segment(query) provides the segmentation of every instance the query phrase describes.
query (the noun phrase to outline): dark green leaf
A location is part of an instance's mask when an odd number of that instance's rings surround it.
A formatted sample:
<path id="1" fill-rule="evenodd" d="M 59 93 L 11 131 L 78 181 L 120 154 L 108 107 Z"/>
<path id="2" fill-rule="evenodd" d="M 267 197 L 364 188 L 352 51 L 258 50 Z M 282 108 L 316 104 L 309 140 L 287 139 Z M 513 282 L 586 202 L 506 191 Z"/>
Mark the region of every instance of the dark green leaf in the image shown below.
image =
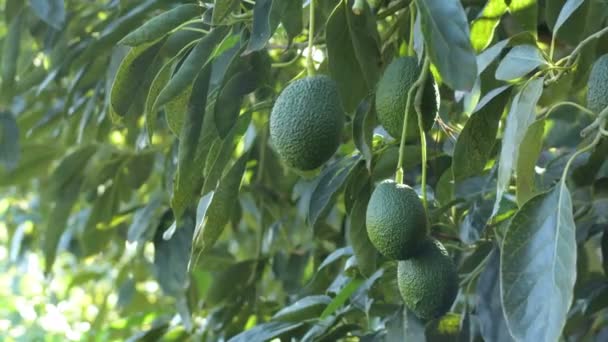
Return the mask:
<path id="1" fill-rule="evenodd" d="M 556 33 L 572 14 L 583 4 L 584 0 L 567 0 L 561 10 L 553 28 L 553 32 Z"/>
<path id="2" fill-rule="evenodd" d="M 263 341 L 269 341 L 283 334 L 298 328 L 304 324 L 302 323 L 276 322 L 269 322 L 260 324 L 254 327 L 231 338 L 228 342 L 240 342 Z"/>
<path id="3" fill-rule="evenodd" d="M 503 86 L 489 92 L 480 102 L 475 111 L 468 120 L 464 128 L 459 136 L 454 149 L 453 163 L 452 168 L 454 179 L 460 181 L 475 175 L 479 175 L 484 169 L 491 156 L 501 117 L 509 97 L 508 86 Z"/>
<path id="4" fill-rule="evenodd" d="M 223 231 L 225 226 L 229 221 L 234 207 L 238 200 L 238 196 L 241 182 L 246 165 L 247 159 L 247 153 L 237 161 L 222 179 L 214 193 L 210 205 L 206 212 L 204 222 L 200 231 L 197 231 L 196 238 L 196 245 L 204 252 L 212 247 L 220 236 Z"/>
<path id="5" fill-rule="evenodd" d="M 336 81 L 344 109 L 348 112 L 353 112 L 361 100 L 373 91 L 379 77 L 381 65 L 380 42 L 375 20 L 367 4 L 361 15 L 353 15 L 350 5 L 351 1 L 344 0 L 336 7 L 328 20 L 326 36 L 327 43 L 329 70 L 331 76 Z"/>
<path id="6" fill-rule="evenodd" d="M 283 308 L 274 315 L 272 319 L 280 321 L 299 322 L 317 318 L 323 311 L 331 301 L 331 297 L 324 295 L 317 295 L 305 297 Z"/>
<path id="7" fill-rule="evenodd" d="M 535 177 L 536 173 L 535 169 L 538 158 L 542 150 L 545 125 L 545 120 L 538 120 L 529 126 L 519 148 L 516 170 L 516 175 L 517 203 L 521 206 L 529 199 L 539 192 L 535 184 Z"/>
<path id="8" fill-rule="evenodd" d="M 603 269 L 605 274 L 608 274 L 608 230 L 604 230 L 602 234 L 601 246 L 602 256 L 602 263 Z"/>
<path id="9" fill-rule="evenodd" d="M 8 28 L 8 32 L 4 39 L 2 54 L 0 74 L 2 82 L 2 96 L 0 96 L 0 100 L 6 98 L 7 101 L 11 99 L 11 95 L 13 91 L 17 69 L 21 43 L 21 32 L 22 30 L 24 13 L 21 11 L 13 18 L 11 18 Z"/>
<path id="10" fill-rule="evenodd" d="M 179 218 L 187 207 L 198 194 L 203 184 L 203 179 L 202 168 L 206 159 L 206 153 L 200 153 L 209 149 L 206 145 L 198 145 L 204 137 L 201 136 L 207 132 L 203 129 L 204 123 L 211 67 L 207 66 L 202 69 L 194 82 L 192 93 L 190 97 L 185 120 L 180 135 L 178 154 L 178 162 L 171 204 L 175 217 Z"/>
<path id="11" fill-rule="evenodd" d="M 153 18 L 140 27 L 130 33 L 118 43 L 130 46 L 136 46 L 155 41 L 162 38 L 170 32 L 188 20 L 193 18 L 201 14 L 201 7 L 194 4 L 185 4 L 174 8 Z"/>
<path id="12" fill-rule="evenodd" d="M 145 91 L 147 93 L 153 79 L 149 74 L 154 72 L 158 64 L 157 57 L 164 42 L 158 42 L 151 45 L 144 45 L 132 49 L 123 60 L 119 67 L 112 86 L 110 104 L 111 102 L 112 112 L 120 117 L 124 117 L 133 110 L 133 105 L 137 103 L 134 99 L 134 94 Z"/>
<path id="13" fill-rule="evenodd" d="M 308 221 L 313 227 L 317 222 L 324 214 L 330 205 L 334 200 L 350 174 L 359 159 L 358 157 L 352 157 L 348 158 L 345 158 L 329 166 L 319 175 L 318 182 L 315 187 L 311 196 L 308 215 Z"/>
<path id="14" fill-rule="evenodd" d="M 287 4 L 285 10 L 281 18 L 281 22 L 291 40 L 302 32 L 303 28 L 303 12 L 302 8 L 303 8 L 302 0 L 280 0 L 288 3 Z"/>
<path id="15" fill-rule="evenodd" d="M 414 314 L 410 312 L 404 307 L 403 309 L 399 310 L 393 315 L 389 319 L 386 324 L 386 342 L 418 341 L 422 342 L 426 341 L 424 325 Z"/>
<path id="16" fill-rule="evenodd" d="M 161 198 L 157 196 L 151 199 L 143 208 L 137 210 L 134 215 L 131 224 L 128 229 L 127 236 L 127 240 L 130 242 L 144 242 L 152 239 L 160 222 L 161 217 L 164 211 Z"/>
<path id="17" fill-rule="evenodd" d="M 536 46 L 530 45 L 517 45 L 510 50 L 509 52 L 499 64 L 495 74 L 496 79 L 505 81 L 512 80 L 522 77 L 540 66 L 546 65 L 547 63 L 541 53 Z"/>
<path id="18" fill-rule="evenodd" d="M 469 30 L 465 13 L 460 2 L 456 0 L 415 0 L 421 17 L 422 28 L 428 53 L 432 63 L 437 67 L 443 81 L 454 90 L 469 90 L 473 88 L 477 74 L 477 68 L 475 56 L 469 37 Z"/>
<path id="19" fill-rule="evenodd" d="M 320 319 L 324 319 L 333 314 L 337 310 L 344 305 L 344 304 L 353 293 L 363 284 L 363 280 L 354 278 L 350 280 L 340 291 L 333 299 L 330 303 L 321 314 Z"/>
<path id="20" fill-rule="evenodd" d="M 215 48 L 225 36 L 227 31 L 227 27 L 217 27 L 206 36 L 199 41 L 195 46 L 168 83 L 160 92 L 152 108 L 159 108 L 178 95 L 193 83 L 200 70 L 206 65 Z"/>
<path id="21" fill-rule="evenodd" d="M 252 30 L 248 46 L 245 54 L 263 49 L 266 44 L 272 35 L 270 20 L 271 9 L 277 0 L 259 0 L 255 2 L 253 13 L 253 21 Z"/>
<path id="22" fill-rule="evenodd" d="M 509 113 L 506 122 L 506 126 L 503 138 L 498 169 L 497 188 L 497 194 L 493 214 L 497 214 L 501 199 L 510 182 L 512 172 L 518 157 L 518 149 L 528 127 L 534 122 L 535 116 L 535 107 L 542 93 L 544 80 L 541 78 L 529 82 L 526 87 L 520 90 L 513 99 Z"/>
<path id="23" fill-rule="evenodd" d="M 217 24 L 221 23 L 231 12 L 237 8 L 239 1 L 237 0 L 215 0 L 213 9 L 212 18 L 212 23 Z"/>
<path id="24" fill-rule="evenodd" d="M 377 252 L 368 237 L 365 222 L 365 217 L 367 204 L 371 195 L 371 185 L 360 191 L 358 198 L 355 201 L 351 212 L 347 220 L 346 227 L 348 243 L 352 248 L 357 261 L 358 268 L 363 275 L 367 277 L 371 276 L 376 269 Z"/>
<path id="25" fill-rule="evenodd" d="M 368 170 L 371 170 L 372 155 L 372 145 L 373 133 L 375 126 L 375 116 L 373 110 L 372 101 L 363 100 L 357 107 L 353 120 L 353 139 L 358 149 L 366 162 L 366 166 Z"/>
<path id="26" fill-rule="evenodd" d="M 0 111 L 0 165 L 4 166 L 6 170 L 11 171 L 15 169 L 19 162 L 20 156 L 19 133 L 19 128 L 15 119 L 11 113 L 9 112 Z"/>
<path id="27" fill-rule="evenodd" d="M 528 31 L 534 34 L 535 38 L 537 34 L 537 29 L 538 7 L 537 0 L 511 0 L 509 6 L 509 10 L 512 15 L 520 25 L 524 31 Z"/>
<path id="28" fill-rule="evenodd" d="M 480 332 L 485 341 L 502 341 L 507 342 L 514 340 L 509 333 L 503 313 L 502 303 L 500 297 L 500 281 L 499 277 L 500 255 L 500 250 L 496 246 L 491 253 L 484 269 L 479 277 L 476 288 L 476 295 L 478 299 L 476 309 Z"/>
<path id="29" fill-rule="evenodd" d="M 49 25 L 58 30 L 62 27 L 66 19 L 66 15 L 64 5 L 64 0 L 29 0 L 30 6 L 35 14 L 41 19 L 48 23 Z"/>
<path id="30" fill-rule="evenodd" d="M 573 297 L 573 290 L 576 277 L 576 256 L 575 225 L 572 213 L 572 204 L 569 191 L 562 181 L 555 188 L 548 192 L 539 195 L 527 201 L 514 216 L 505 234 L 502 249 L 500 272 L 501 280 L 501 298 L 508 327 L 512 335 L 518 340 L 557 341 L 561 335 Z"/>
<path id="31" fill-rule="evenodd" d="M 221 90 L 216 102 L 215 109 L 215 121 L 218 132 L 221 138 L 227 137 L 226 136 L 236 123 L 240 112 L 243 97 L 254 90 L 258 83 L 256 71 L 248 70 L 236 74 L 227 82 Z"/>

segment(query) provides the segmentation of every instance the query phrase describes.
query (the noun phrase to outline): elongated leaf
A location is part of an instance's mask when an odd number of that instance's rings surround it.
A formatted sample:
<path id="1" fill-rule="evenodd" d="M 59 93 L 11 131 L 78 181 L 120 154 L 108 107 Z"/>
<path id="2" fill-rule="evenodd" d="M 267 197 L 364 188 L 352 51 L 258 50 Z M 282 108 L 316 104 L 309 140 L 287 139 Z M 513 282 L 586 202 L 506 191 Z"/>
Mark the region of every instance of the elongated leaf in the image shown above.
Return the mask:
<path id="1" fill-rule="evenodd" d="M 405 308 L 399 310 L 387 321 L 386 326 L 387 332 L 385 342 L 396 342 L 409 341 L 426 342 L 425 331 L 423 322 L 418 319 L 414 314 L 410 312 Z"/>
<path id="2" fill-rule="evenodd" d="M 120 118 L 126 116 L 130 111 L 135 102 L 133 95 L 140 91 L 147 91 L 153 79 L 149 74 L 155 70 L 156 62 L 159 52 L 163 44 L 162 41 L 149 45 L 145 45 L 131 49 L 131 50 L 123 60 L 119 67 L 112 86 L 110 103 L 112 107 L 112 112 L 117 114 Z"/>
<path id="3" fill-rule="evenodd" d="M 584 2 L 584 0 L 567 0 L 561 10 L 553 28 L 554 35 L 561 27 L 567 20 Z"/>
<path id="4" fill-rule="evenodd" d="M 493 63 L 510 41 L 507 39 L 504 40 L 500 41 L 495 44 L 481 53 L 477 56 L 478 74 L 480 74 L 492 63 Z"/>
<path id="5" fill-rule="evenodd" d="M 290 39 L 291 40 L 302 32 L 303 28 L 303 7 L 302 0 L 281 0 L 287 3 L 283 16 L 281 16 L 281 23 L 287 32 Z"/>
<path id="6" fill-rule="evenodd" d="M 375 20 L 367 4 L 361 15 L 354 15 L 350 5 L 352 1 L 343 0 L 334 10 L 328 20 L 326 37 L 327 41 L 329 72 L 333 79 L 337 82 L 339 92 L 344 108 L 347 112 L 353 112 L 361 100 L 373 91 L 380 74 L 381 61 L 380 48 L 380 42 Z"/>
<path id="7" fill-rule="evenodd" d="M 201 14 L 201 7 L 194 4 L 185 4 L 174 8 L 153 18 L 140 27 L 130 33 L 118 43 L 130 46 L 136 46 L 155 41 L 163 37 L 171 31 L 188 20 L 193 18 Z"/>
<path id="8" fill-rule="evenodd" d="M 9 171 L 14 170 L 18 165 L 20 156 L 19 133 L 19 128 L 15 119 L 11 113 L 2 111 L 0 114 L 0 165 L 2 165 Z"/>
<path id="9" fill-rule="evenodd" d="M 201 71 L 195 80 L 187 109 L 187 115 L 180 134 L 177 170 L 171 203 L 172 208 L 176 217 L 179 218 L 187 207 L 198 194 L 203 184 L 202 165 L 205 159 L 198 159 L 197 156 L 199 149 L 207 147 L 199 145 L 204 123 L 211 67 L 206 65 Z"/>
<path id="10" fill-rule="evenodd" d="M 459 0 L 415 0 L 421 17 L 422 29 L 428 53 L 432 63 L 436 66 L 444 82 L 454 90 L 472 90 L 477 74 L 476 58 L 469 37 L 469 29 L 465 13 Z"/>
<path id="11" fill-rule="evenodd" d="M 333 299 L 321 314 L 320 319 L 324 319 L 333 314 L 337 310 L 344 305 L 344 304 L 353 293 L 363 284 L 363 280 L 354 278 L 349 281 L 340 291 Z"/>
<path id="12" fill-rule="evenodd" d="M 511 49 L 504 59 L 499 64 L 495 74 L 496 79 L 501 80 L 513 80 L 524 76 L 538 67 L 547 64 L 538 48 L 532 45 L 518 45 Z"/>
<path id="13" fill-rule="evenodd" d="M 503 86 L 489 92 L 480 102 L 477 108 L 468 120 L 455 145 L 452 169 L 455 181 L 460 181 L 472 176 L 480 174 L 484 169 L 486 164 L 491 156 L 501 116 L 507 103 L 509 97 L 508 86 Z"/>
<path id="14" fill-rule="evenodd" d="M 500 251 L 497 246 L 489 253 L 491 253 L 484 269 L 480 275 L 477 283 L 476 290 L 477 304 L 476 308 L 480 333 L 485 341 L 496 341 L 509 342 L 514 340 L 509 333 L 503 313 L 503 309 L 500 294 L 500 280 L 499 276 L 500 268 Z"/>
<path id="15" fill-rule="evenodd" d="M 371 184 L 361 191 L 357 199 L 354 203 L 351 213 L 348 218 L 346 226 L 347 228 L 347 238 L 348 242 L 352 247 L 360 272 L 367 277 L 371 276 L 376 270 L 377 251 L 369 239 L 366 228 L 365 221 L 365 215 L 368 201 L 371 194 Z"/>
<path id="16" fill-rule="evenodd" d="M 529 82 L 527 86 L 519 91 L 514 97 L 506 122 L 506 126 L 501 149 L 498 168 L 497 187 L 497 194 L 493 212 L 494 216 L 498 211 L 501 199 L 510 182 L 512 171 L 518 157 L 518 149 L 527 129 L 532 123 L 535 117 L 535 107 L 542 93 L 544 80 L 541 78 Z"/>
<path id="17" fill-rule="evenodd" d="M 511 0 L 509 6 L 509 10 L 513 16 L 523 29 L 525 31 L 531 32 L 536 38 L 537 32 L 538 4 L 537 0 Z"/>
<path id="18" fill-rule="evenodd" d="M 501 297 L 506 321 L 512 336 L 517 340 L 533 341 L 557 341 L 561 335 L 573 297 L 573 290 L 576 277 L 576 264 L 577 250 L 575 236 L 575 225 L 572 213 L 572 204 L 569 191 L 562 180 L 554 189 L 533 198 L 524 204 L 513 218 L 505 234 L 502 249 L 500 273 L 501 287 Z"/>
<path id="19" fill-rule="evenodd" d="M 263 341 L 269 341 L 283 334 L 301 327 L 304 324 L 300 322 L 297 323 L 285 322 L 270 322 L 266 323 L 263 323 L 256 326 L 229 339 L 228 342 L 240 342 Z"/>
<path id="20" fill-rule="evenodd" d="M 159 108 L 178 95 L 192 84 L 199 72 L 207 63 L 215 48 L 225 36 L 227 29 L 226 27 L 217 27 L 206 36 L 197 44 L 186 58 L 178 70 L 173 76 L 167 85 L 160 92 L 154 104 L 153 108 Z"/>
<path id="21" fill-rule="evenodd" d="M 255 90 L 258 83 L 256 72 L 249 70 L 235 74 L 225 85 L 221 90 L 216 102 L 215 109 L 215 120 L 219 135 L 223 138 L 227 135 L 236 123 L 239 115 L 243 98 L 245 95 Z"/>
<path id="22" fill-rule="evenodd" d="M 215 0 L 213 9 L 212 18 L 212 23 L 217 24 L 221 23 L 224 18 L 225 18 L 238 6 L 239 2 L 238 0 Z"/>
<path id="23" fill-rule="evenodd" d="M 337 195 L 338 192 L 344 184 L 359 158 L 357 157 L 353 157 L 343 159 L 327 167 L 319 176 L 318 182 L 313 191 L 309 205 L 308 220 L 313 227 L 324 214 Z"/>
<path id="24" fill-rule="evenodd" d="M 331 301 L 331 297 L 324 295 L 316 295 L 305 297 L 283 308 L 273 316 L 273 320 L 283 321 L 298 322 L 317 318 L 323 311 Z"/>
<path id="25" fill-rule="evenodd" d="M 536 176 L 535 166 L 542 149 L 545 125 L 545 120 L 538 120 L 529 126 L 519 148 L 516 170 L 516 175 L 517 203 L 521 206 L 529 199 L 533 197 L 538 191 L 535 184 L 535 174 Z"/>
<path id="26" fill-rule="evenodd" d="M 365 100 L 360 103 L 355 112 L 355 115 L 353 121 L 353 139 L 358 149 L 365 160 L 367 169 L 371 171 L 372 151 L 372 146 L 373 132 L 375 124 L 375 119 L 374 110 L 372 104 L 374 102 Z"/>
<path id="27" fill-rule="evenodd" d="M 66 17 L 65 9 L 64 4 L 64 0 L 29 0 L 30 6 L 35 14 L 41 19 L 57 30 L 61 29 L 65 21 Z"/>
<path id="28" fill-rule="evenodd" d="M 164 211 L 163 204 L 160 197 L 154 197 L 142 208 L 136 211 L 130 226 L 129 226 L 127 234 L 127 240 L 130 242 L 144 242 L 152 239 L 160 222 L 161 217 Z"/>
<path id="29" fill-rule="evenodd" d="M 506 13 L 507 7 L 504 0 L 489 0 L 482 11 L 474 21 L 473 21 L 471 29 L 471 39 L 473 48 L 477 51 L 481 51 L 488 47 L 488 46 L 492 41 L 494 34 L 494 32 L 501 19 L 502 15 Z"/>
<path id="30" fill-rule="evenodd" d="M 253 13 L 253 23 L 251 35 L 247 49 L 245 54 L 262 49 L 266 45 L 272 34 L 270 22 L 270 16 L 273 3 L 279 0 L 259 0 L 255 2 Z"/>
<path id="31" fill-rule="evenodd" d="M 215 191 L 209 207 L 206 212 L 206 216 L 204 222 L 200 235 L 196 237 L 196 245 L 200 247 L 202 252 L 204 252 L 212 247 L 220 236 L 231 217 L 233 207 L 237 203 L 240 186 L 247 160 L 247 153 L 237 161 L 223 178 Z"/>
<path id="32" fill-rule="evenodd" d="M 0 98 L 5 98 L 10 101 L 14 86 L 21 43 L 21 32 L 22 30 L 24 13 L 21 10 L 13 19 L 12 17 L 10 23 L 8 26 L 8 32 L 4 39 L 0 69 L 2 82 L 2 90 L 3 94 Z"/>

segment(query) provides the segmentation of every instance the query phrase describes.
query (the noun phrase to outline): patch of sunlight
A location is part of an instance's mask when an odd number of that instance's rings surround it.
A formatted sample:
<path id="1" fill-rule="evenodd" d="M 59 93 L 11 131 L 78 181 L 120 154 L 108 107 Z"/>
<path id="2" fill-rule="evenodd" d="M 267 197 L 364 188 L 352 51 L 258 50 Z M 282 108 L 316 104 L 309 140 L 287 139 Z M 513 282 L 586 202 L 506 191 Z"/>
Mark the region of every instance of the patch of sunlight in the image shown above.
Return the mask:
<path id="1" fill-rule="evenodd" d="M 37 318 L 37 314 L 32 303 L 27 301 L 26 298 L 21 297 L 17 297 L 16 299 L 15 297 L 15 306 L 17 310 L 17 311 L 24 321 L 31 322 L 35 321 Z"/>
<path id="2" fill-rule="evenodd" d="M 251 315 L 248 319 L 248 320 L 245 326 L 245 330 L 247 330 L 253 328 L 257 323 L 257 318 L 255 315 Z"/>
<path id="3" fill-rule="evenodd" d="M 455 334 L 459 332 L 460 319 L 459 315 L 453 314 L 449 314 L 447 315 L 446 315 L 439 321 L 438 326 L 438 331 L 443 334 Z"/>
<path id="4" fill-rule="evenodd" d="M 112 131 L 114 132 L 110 133 L 110 140 L 112 144 L 117 145 L 124 145 L 126 140 L 125 141 L 125 137 L 121 132 L 117 131 Z"/>
<path id="5" fill-rule="evenodd" d="M 98 12 L 97 17 L 101 20 L 106 20 L 108 17 L 108 13 L 101 11 L 102 12 Z"/>
<path id="6" fill-rule="evenodd" d="M 62 312 L 58 308 L 58 307 L 52 304 L 46 304 L 45 308 L 46 310 L 45 315 L 41 316 L 38 322 L 43 329 L 49 332 L 54 333 L 62 333 L 66 334 L 71 331 L 71 328 Z"/>

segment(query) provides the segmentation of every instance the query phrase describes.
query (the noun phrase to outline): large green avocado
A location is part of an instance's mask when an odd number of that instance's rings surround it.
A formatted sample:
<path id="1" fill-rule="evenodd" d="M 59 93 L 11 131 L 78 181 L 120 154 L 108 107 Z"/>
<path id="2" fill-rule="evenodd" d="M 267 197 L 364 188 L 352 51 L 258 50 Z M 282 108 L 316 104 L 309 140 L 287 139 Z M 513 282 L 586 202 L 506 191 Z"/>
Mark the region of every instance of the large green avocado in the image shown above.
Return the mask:
<path id="1" fill-rule="evenodd" d="M 371 242 L 381 254 L 389 258 L 397 260 L 404 260 L 415 254 L 426 237 L 427 229 L 426 215 L 422 204 L 416 192 L 409 186 L 397 183 L 391 180 L 387 180 L 380 183 L 373 192 L 368 204 L 366 215 L 366 229 Z"/>
<path id="2" fill-rule="evenodd" d="M 441 243 L 435 239 L 429 238 L 423 242 L 419 254 L 407 260 L 398 262 L 398 286 L 405 305 L 417 316 L 422 319 L 430 319 L 437 318 L 445 314 L 450 308 L 456 297 L 458 289 L 458 281 L 456 269 L 454 263 Z"/>
<path id="3" fill-rule="evenodd" d="M 416 58 L 411 56 L 398 58 L 393 60 L 386 69 L 378 84 L 376 92 L 376 108 L 378 120 L 387 132 L 393 137 L 397 139 L 401 138 L 408 92 L 420 74 L 420 68 Z M 427 131 L 432 127 L 435 117 L 438 111 L 438 88 L 430 72 L 425 84 L 421 106 L 423 122 L 423 128 Z M 407 140 L 412 140 L 419 136 L 418 132 L 417 115 L 413 107 L 413 98 L 412 101 L 412 109 L 409 116 L 406 137 Z"/>
<path id="4" fill-rule="evenodd" d="M 601 56 L 593 65 L 590 74 L 588 82 L 587 107 L 595 113 L 599 113 L 608 106 L 608 54 Z"/>
<path id="5" fill-rule="evenodd" d="M 281 158 L 290 166 L 302 170 L 310 170 L 318 168 L 334 154 L 340 144 L 344 118 L 344 114 L 340 102 L 337 86 L 333 80 L 326 76 L 312 76 L 295 81 L 286 87 L 280 94 L 275 103 L 270 116 L 270 136 L 273 144 Z"/>

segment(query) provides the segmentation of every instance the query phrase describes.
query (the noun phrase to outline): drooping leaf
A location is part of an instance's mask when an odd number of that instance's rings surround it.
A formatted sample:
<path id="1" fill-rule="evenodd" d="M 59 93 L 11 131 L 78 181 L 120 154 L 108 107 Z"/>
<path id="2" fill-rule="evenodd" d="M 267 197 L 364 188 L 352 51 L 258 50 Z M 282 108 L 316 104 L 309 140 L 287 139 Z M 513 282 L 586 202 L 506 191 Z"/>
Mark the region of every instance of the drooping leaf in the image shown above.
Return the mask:
<path id="1" fill-rule="evenodd" d="M 455 181 L 459 181 L 480 174 L 484 169 L 486 164 L 491 156 L 500 120 L 503 113 L 509 97 L 508 86 L 502 86 L 491 91 L 481 100 L 475 111 L 468 120 L 455 145 L 452 169 Z"/>
<path id="2" fill-rule="evenodd" d="M 241 107 L 243 97 L 256 89 L 259 81 L 259 76 L 256 71 L 250 70 L 245 70 L 237 73 L 227 81 L 221 90 L 216 101 L 215 108 L 215 121 L 220 137 L 224 139 L 237 122 Z"/>
<path id="3" fill-rule="evenodd" d="M 127 231 L 127 241 L 132 242 L 142 242 L 150 240 L 153 238 L 164 210 L 161 198 L 158 196 L 153 198 L 143 207 L 135 212 L 132 222 Z"/>
<path id="4" fill-rule="evenodd" d="M 357 107 L 353 121 L 353 139 L 357 148 L 366 162 L 367 169 L 371 171 L 372 153 L 372 147 L 373 131 L 375 127 L 375 118 L 373 106 L 371 105 L 372 101 L 363 100 Z"/>
<path id="5" fill-rule="evenodd" d="M 349 4 L 353 1 L 343 0 L 334 10 L 328 20 L 326 37 L 328 53 L 329 72 L 338 85 L 338 89 L 344 108 L 347 112 L 353 112 L 361 100 L 373 91 L 379 77 L 381 64 L 380 43 L 375 20 L 367 3 L 361 15 L 354 15 Z"/>
<path id="6" fill-rule="evenodd" d="M 471 28 L 471 39 L 473 47 L 476 51 L 481 51 L 488 47 L 488 46 L 492 41 L 494 34 L 496 28 L 500 22 L 502 15 L 506 13 L 507 7 L 504 0 L 489 0 L 478 16 L 473 22 Z"/>
<path id="7" fill-rule="evenodd" d="M 288 0 L 282 17 L 281 18 L 281 23 L 287 32 L 290 39 L 291 40 L 302 32 L 303 28 L 303 7 L 302 0 Z"/>
<path id="8" fill-rule="evenodd" d="M 148 74 L 154 72 L 158 62 L 157 61 L 158 54 L 163 44 L 163 41 L 148 45 L 143 45 L 132 49 L 123 60 L 119 67 L 112 86 L 110 102 L 112 108 L 112 112 L 120 117 L 124 117 L 132 110 L 132 106 L 137 103 L 134 99 L 134 95 L 138 92 L 146 92 L 154 79 Z"/>
<path id="9" fill-rule="evenodd" d="M 197 152 L 208 147 L 199 145 L 201 139 L 201 135 L 206 133 L 203 128 L 205 120 L 205 115 L 211 67 L 207 66 L 202 69 L 194 82 L 192 93 L 190 97 L 185 120 L 180 134 L 177 170 L 171 203 L 172 208 L 175 214 L 178 219 L 198 193 L 203 184 L 203 175 L 201 169 L 206 158 L 206 154 L 199 156 Z"/>
<path id="10" fill-rule="evenodd" d="M 575 225 L 572 212 L 573 208 L 569 191 L 563 180 L 551 190 L 534 197 L 524 204 L 512 219 L 505 234 L 502 249 L 500 272 L 501 288 L 501 299 L 507 324 L 512 335 L 517 340 L 557 341 L 566 322 L 567 314 L 573 299 L 573 290 L 576 277 L 576 266 L 577 250 L 575 236 Z"/>
<path id="11" fill-rule="evenodd" d="M 521 143 L 519 149 L 516 167 L 516 179 L 517 201 L 520 206 L 524 204 L 529 199 L 539 192 L 535 184 L 535 177 L 536 173 L 535 168 L 537 161 L 542 149 L 545 125 L 545 120 L 538 120 L 529 126 Z"/>
<path id="12" fill-rule="evenodd" d="M 522 89 L 517 93 L 513 99 L 509 113 L 506 120 L 506 126 L 503 138 L 498 168 L 497 185 L 497 194 L 493 212 L 494 216 L 498 211 L 501 199 L 510 182 L 512 171 L 518 157 L 518 149 L 527 129 L 535 119 L 535 107 L 542 93 L 544 79 L 540 78 L 531 81 Z"/>
<path id="13" fill-rule="evenodd" d="M 155 41 L 162 38 L 172 30 L 176 28 L 188 20 L 200 15 L 201 11 L 201 7 L 194 4 L 185 4 L 174 8 L 157 16 L 146 22 L 146 23 L 130 33 L 122 39 L 119 43 L 132 47 Z"/>
<path id="14" fill-rule="evenodd" d="M 19 163 L 20 155 L 19 128 L 15 119 L 10 112 L 0 111 L 0 163 L 7 171 L 11 171 L 15 169 Z"/>
<path id="15" fill-rule="evenodd" d="M 47 23 L 55 29 L 59 30 L 63 25 L 65 21 L 66 17 L 65 9 L 64 4 L 64 0 L 29 0 L 30 6 L 35 14 L 41 19 Z"/>
<path id="16" fill-rule="evenodd" d="M 426 341 L 424 325 L 414 314 L 410 312 L 405 307 L 399 310 L 387 321 L 386 326 L 387 333 L 386 334 L 386 342 L 417 341 L 424 342 Z"/>
<path id="17" fill-rule="evenodd" d="M 331 297 L 324 295 L 315 295 L 311 296 L 305 297 L 279 310 L 272 318 L 274 321 L 298 322 L 317 318 L 323 311 L 331 301 Z"/>
<path id="18" fill-rule="evenodd" d="M 367 277 L 371 276 L 376 270 L 377 251 L 369 239 L 366 228 L 365 221 L 366 208 L 371 194 L 371 184 L 361 190 L 354 204 L 346 223 L 347 237 L 348 242 L 352 247 L 357 263 L 359 269 L 362 274 Z"/>
<path id="19" fill-rule="evenodd" d="M 165 87 L 160 92 L 152 108 L 159 108 L 178 95 L 193 83 L 200 70 L 208 63 L 208 59 L 212 56 L 214 49 L 226 35 L 227 28 L 222 26 L 214 29 L 197 43 Z"/>
<path id="20" fill-rule="evenodd" d="M 437 68 L 443 81 L 454 90 L 469 90 L 473 88 L 477 74 L 477 68 L 475 56 L 469 37 L 469 29 L 465 13 L 459 0 L 415 0 L 421 17 L 422 31 L 424 35 L 427 51 L 431 61 Z"/>
<path id="21" fill-rule="evenodd" d="M 8 32 L 4 39 L 2 51 L 2 56 L 0 68 L 2 83 L 2 96 L 0 96 L 0 100 L 6 98 L 7 101 L 11 99 L 11 95 L 14 90 L 15 76 L 16 76 L 21 44 L 21 37 L 24 13 L 22 10 L 17 15 L 10 20 L 8 27 Z"/>
<path id="22" fill-rule="evenodd" d="M 231 338 L 228 342 L 239 342 L 262 341 L 269 341 L 283 334 L 301 327 L 304 324 L 300 322 L 269 322 L 260 324 Z"/>
<path id="23" fill-rule="evenodd" d="M 508 330 L 503 313 L 503 309 L 500 294 L 500 280 L 499 276 L 500 266 L 500 250 L 495 246 L 487 258 L 489 258 L 484 269 L 480 275 L 477 282 L 476 291 L 477 304 L 476 309 L 480 333 L 484 340 L 489 341 L 500 341 L 509 342 L 513 340 Z"/>
<path id="24" fill-rule="evenodd" d="M 212 24 L 219 24 L 238 6 L 239 2 L 238 0 L 215 0 L 214 3 L 212 17 Z"/>
<path id="25" fill-rule="evenodd" d="M 273 6 L 278 0 L 260 0 L 255 2 L 253 12 L 253 21 L 252 30 L 248 46 L 245 52 L 245 54 L 262 49 L 266 44 L 272 35 L 270 19 L 271 10 Z"/>
<path id="26" fill-rule="evenodd" d="M 553 28 L 553 33 L 557 33 L 561 27 L 572 14 L 583 4 L 584 0 L 567 0 L 561 10 Z"/>
<path id="27" fill-rule="evenodd" d="M 524 76 L 535 69 L 546 64 L 547 63 L 538 48 L 532 45 L 517 45 L 510 50 L 509 52 L 499 64 L 495 74 L 496 79 L 506 81 L 516 79 Z"/>
<path id="28" fill-rule="evenodd" d="M 348 282 L 333 299 L 325 309 L 320 316 L 321 319 L 325 319 L 331 315 L 337 310 L 344 305 L 344 304 L 353 293 L 363 284 L 363 280 L 354 278 L 348 281 Z"/>
<path id="29" fill-rule="evenodd" d="M 537 0 L 511 0 L 509 6 L 509 10 L 512 15 L 516 20 L 525 32 L 526 31 L 531 32 L 536 38 L 537 34 L 537 27 L 538 9 L 538 5 Z"/>
<path id="30" fill-rule="evenodd" d="M 204 252 L 212 247 L 220 236 L 231 217 L 233 207 L 237 202 L 241 182 L 246 165 L 248 154 L 245 154 L 236 162 L 222 179 L 215 191 L 204 220 L 201 231 L 196 237 L 196 245 Z"/>
<path id="31" fill-rule="evenodd" d="M 324 214 L 328 207 L 337 196 L 337 192 L 341 189 L 360 157 L 354 156 L 356 157 L 345 158 L 329 166 L 319 175 L 318 182 L 315 187 L 311 196 L 309 207 L 308 218 L 309 222 L 313 227 Z"/>

